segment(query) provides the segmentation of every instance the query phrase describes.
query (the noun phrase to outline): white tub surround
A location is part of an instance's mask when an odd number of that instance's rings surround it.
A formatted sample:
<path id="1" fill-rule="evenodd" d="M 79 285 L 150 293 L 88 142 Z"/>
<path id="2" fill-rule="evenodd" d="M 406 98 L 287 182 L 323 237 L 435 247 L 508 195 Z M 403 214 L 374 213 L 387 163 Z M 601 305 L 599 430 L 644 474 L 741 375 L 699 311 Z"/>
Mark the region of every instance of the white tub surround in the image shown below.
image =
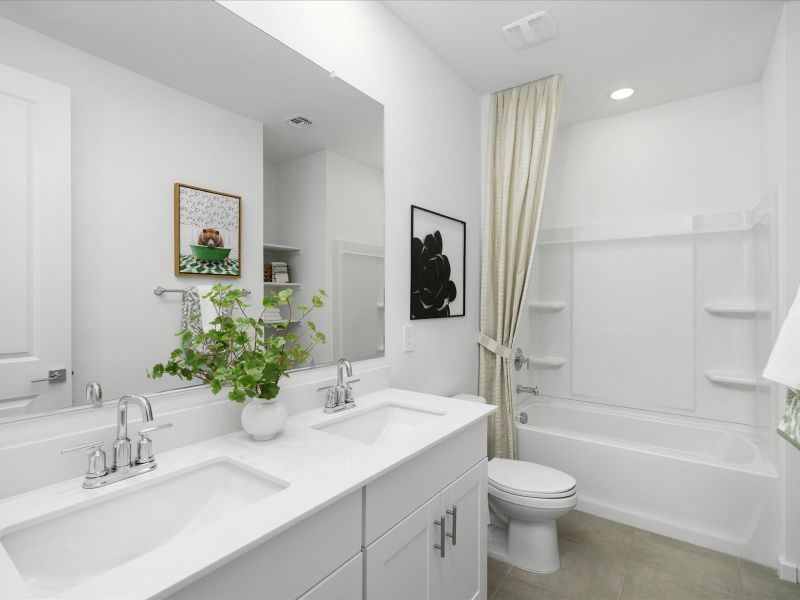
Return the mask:
<path id="1" fill-rule="evenodd" d="M 493 407 L 389 388 L 357 397 L 358 406 L 347 415 L 325 415 L 320 408 L 291 416 L 284 431 L 273 441 L 259 444 L 240 431 L 156 455 L 160 466 L 151 473 L 95 490 L 82 490 L 80 476 L 0 501 L 0 598 L 41 597 L 108 598 L 110 594 L 122 598 L 150 598 L 171 595 L 202 577 L 210 591 L 220 580 L 213 577 L 259 552 L 274 537 L 325 509 L 349 514 L 362 504 L 362 487 L 371 490 L 368 497 L 385 500 L 364 507 L 362 535 L 352 532 L 354 552 L 374 542 L 376 551 L 392 526 L 451 483 L 450 496 L 437 498 L 438 506 L 453 499 L 461 473 L 450 473 L 446 464 L 468 462 L 463 472 L 472 474 L 475 492 L 485 498 L 486 419 Z M 190 526 L 155 545 L 137 539 L 137 527 L 124 531 L 125 541 L 137 545 L 132 558 L 117 559 L 117 564 L 85 569 L 83 579 L 65 584 L 55 576 L 29 588 L 12 560 L 15 550 L 3 547 L 4 539 L 37 523 L 103 503 L 193 472 L 214 463 L 223 463 L 222 469 L 244 482 L 246 472 L 265 478 L 275 487 L 266 498 L 216 516 L 207 523 Z M 399 427 L 386 440 L 356 441 L 343 435 L 316 428 L 359 414 L 384 414 L 383 404 L 391 410 L 404 408 L 435 416 L 425 420 L 424 426 Z M 148 518 L 146 505 L 139 515 L 119 514 L 121 522 Z M 114 523 L 102 522 L 110 537 L 115 535 Z M 356 563 L 349 564 L 346 575 L 351 581 Z M 52 539 L 53 545 L 66 544 L 66 540 Z M 375 574 L 371 584 L 380 585 L 380 578 Z M 404 472 L 412 466 L 417 478 Z M 359 563 L 358 553 L 346 557 Z M 92 563 L 92 554 L 79 559 Z M 183 591 L 195 595 L 194 587 Z M 430 461 L 432 472 L 423 465 Z M 362 523 L 361 511 L 356 523 Z M 244 487 L 260 484 L 249 482 Z"/>
<path id="2" fill-rule="evenodd" d="M 517 424 L 519 458 L 540 463 L 567 472 L 577 480 L 580 492 L 578 509 L 771 566 L 777 566 L 777 473 L 761 445 L 756 430 L 751 427 L 559 399 L 543 399 L 521 407 L 528 415 L 528 425 Z"/>

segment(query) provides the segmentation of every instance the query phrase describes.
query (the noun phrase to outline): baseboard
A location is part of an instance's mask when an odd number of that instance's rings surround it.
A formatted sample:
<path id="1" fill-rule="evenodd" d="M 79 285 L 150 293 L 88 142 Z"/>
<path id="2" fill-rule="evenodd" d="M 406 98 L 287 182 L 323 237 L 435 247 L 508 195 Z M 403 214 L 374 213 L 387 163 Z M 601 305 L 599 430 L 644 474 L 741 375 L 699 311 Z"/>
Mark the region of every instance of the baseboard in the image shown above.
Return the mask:
<path id="1" fill-rule="evenodd" d="M 779 565 L 778 572 L 780 579 L 794 583 L 798 583 L 798 565 L 787 561 L 783 555 L 779 555 L 778 559 Z"/>

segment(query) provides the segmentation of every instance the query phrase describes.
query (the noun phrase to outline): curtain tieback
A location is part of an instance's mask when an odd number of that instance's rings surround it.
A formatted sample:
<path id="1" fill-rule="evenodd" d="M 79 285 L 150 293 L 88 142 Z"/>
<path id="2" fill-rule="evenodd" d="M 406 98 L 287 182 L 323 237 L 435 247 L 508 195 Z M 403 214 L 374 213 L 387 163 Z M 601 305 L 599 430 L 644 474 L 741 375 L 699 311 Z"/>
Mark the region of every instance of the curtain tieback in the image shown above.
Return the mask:
<path id="1" fill-rule="evenodd" d="M 511 358 L 513 353 L 513 349 L 503 345 L 494 339 L 481 332 L 480 331 L 478 339 L 479 344 L 491 352 L 507 360 Z"/>

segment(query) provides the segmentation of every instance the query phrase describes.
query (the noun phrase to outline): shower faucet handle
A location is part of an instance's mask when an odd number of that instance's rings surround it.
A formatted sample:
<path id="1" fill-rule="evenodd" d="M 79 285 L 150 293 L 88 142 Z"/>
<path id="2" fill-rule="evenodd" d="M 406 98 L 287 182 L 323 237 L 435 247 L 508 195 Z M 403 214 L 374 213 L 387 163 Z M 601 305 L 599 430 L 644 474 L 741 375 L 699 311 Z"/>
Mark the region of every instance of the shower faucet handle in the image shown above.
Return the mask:
<path id="1" fill-rule="evenodd" d="M 528 369 L 530 368 L 529 357 L 524 355 L 523 349 L 518 347 L 515 351 L 513 357 L 513 365 L 516 371 L 520 371 L 524 365 Z"/>

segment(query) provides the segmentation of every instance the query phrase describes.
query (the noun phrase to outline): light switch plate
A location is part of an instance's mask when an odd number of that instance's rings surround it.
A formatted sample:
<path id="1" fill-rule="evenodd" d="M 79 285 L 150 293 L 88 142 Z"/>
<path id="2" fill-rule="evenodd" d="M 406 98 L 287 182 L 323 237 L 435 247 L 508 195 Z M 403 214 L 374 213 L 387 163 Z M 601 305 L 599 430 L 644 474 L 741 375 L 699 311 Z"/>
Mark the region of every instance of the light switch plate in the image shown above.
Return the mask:
<path id="1" fill-rule="evenodd" d="M 414 350 L 414 346 L 415 342 L 413 324 L 406 324 L 403 329 L 403 352 L 410 352 Z"/>

